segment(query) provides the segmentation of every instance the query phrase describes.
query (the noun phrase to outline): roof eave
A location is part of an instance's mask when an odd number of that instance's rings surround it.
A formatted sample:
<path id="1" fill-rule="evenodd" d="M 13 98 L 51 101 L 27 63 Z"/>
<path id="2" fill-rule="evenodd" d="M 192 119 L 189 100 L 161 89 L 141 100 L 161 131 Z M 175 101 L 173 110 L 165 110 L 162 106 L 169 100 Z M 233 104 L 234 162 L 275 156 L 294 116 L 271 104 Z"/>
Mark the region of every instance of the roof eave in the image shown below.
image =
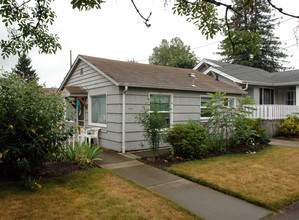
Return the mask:
<path id="1" fill-rule="evenodd" d="M 196 87 L 189 87 L 191 88 L 185 87 L 170 86 L 160 85 L 153 85 L 143 84 L 129 83 L 121 82 L 117 85 L 120 86 L 124 86 L 140 88 L 146 88 L 161 89 L 176 90 L 185 91 L 189 91 L 208 92 L 223 92 L 231 94 L 249 94 L 245 91 L 241 90 L 239 92 L 235 91 L 231 91 L 227 90 L 228 91 L 223 90 L 213 89 L 203 89 Z"/>

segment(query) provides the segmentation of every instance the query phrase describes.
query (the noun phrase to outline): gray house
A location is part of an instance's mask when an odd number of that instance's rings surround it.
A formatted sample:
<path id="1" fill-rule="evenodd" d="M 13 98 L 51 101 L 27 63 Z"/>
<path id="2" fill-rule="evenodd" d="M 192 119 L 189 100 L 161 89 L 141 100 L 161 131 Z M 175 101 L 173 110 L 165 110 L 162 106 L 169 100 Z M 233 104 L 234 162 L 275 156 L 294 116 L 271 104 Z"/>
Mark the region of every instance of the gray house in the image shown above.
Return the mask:
<path id="1" fill-rule="evenodd" d="M 248 94 L 256 104 L 257 111 L 254 117 L 258 117 L 266 119 L 281 119 L 285 118 L 287 114 L 299 112 L 299 70 L 280 72 L 274 72 L 272 73 L 256 68 L 233 64 L 207 59 L 203 59 L 194 69 L 214 78 L 215 80 L 224 82 L 248 92 Z"/>
<path id="2" fill-rule="evenodd" d="M 229 104 L 234 106 L 236 103 L 235 98 L 248 93 L 227 83 L 217 81 L 211 77 L 194 70 L 152 65 L 118 61 L 79 55 L 64 79 L 58 91 L 64 91 L 65 97 L 72 97 L 72 107 L 70 104 L 70 111 L 75 111 L 74 123 L 83 127 L 98 130 L 98 141 L 101 146 L 118 151 L 135 150 L 149 148 L 143 136 L 143 129 L 136 121 L 137 114 L 141 112 L 144 107 L 148 108 L 150 113 L 150 104 L 158 94 L 163 103 L 159 111 L 167 116 L 165 122 L 166 127 L 170 127 L 176 123 L 185 123 L 191 119 L 197 121 L 205 119 L 199 114 L 205 107 L 202 105 L 209 100 L 207 93 L 212 93 L 220 91 L 227 93 L 227 97 L 232 99 Z"/>

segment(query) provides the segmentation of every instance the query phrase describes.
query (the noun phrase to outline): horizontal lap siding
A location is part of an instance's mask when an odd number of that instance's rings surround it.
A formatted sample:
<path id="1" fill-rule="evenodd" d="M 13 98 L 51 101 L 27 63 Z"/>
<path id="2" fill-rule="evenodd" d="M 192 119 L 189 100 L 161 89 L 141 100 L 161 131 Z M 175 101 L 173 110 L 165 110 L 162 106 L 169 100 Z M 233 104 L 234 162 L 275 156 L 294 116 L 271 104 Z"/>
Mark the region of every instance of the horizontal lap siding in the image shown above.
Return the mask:
<path id="1" fill-rule="evenodd" d="M 173 120 L 174 124 L 179 123 L 186 123 L 190 120 L 200 120 L 200 95 L 205 93 L 189 92 L 184 92 L 169 90 L 140 89 L 136 88 L 130 88 L 129 86 L 129 90 L 126 94 L 126 150 L 135 150 L 148 148 L 148 144 L 143 135 L 143 129 L 141 125 L 136 121 L 136 116 L 145 108 L 143 107 L 148 107 L 149 99 L 149 93 L 155 93 L 168 94 L 173 95 Z M 165 146 L 165 143 L 161 143 L 161 146 Z M 113 119 L 119 119 L 118 117 Z"/>
<path id="2" fill-rule="evenodd" d="M 66 86 L 78 86 L 82 87 L 87 91 L 89 95 L 107 94 L 107 98 L 106 102 L 107 106 L 107 127 L 101 127 L 99 135 L 99 144 L 104 147 L 115 150 L 120 151 L 121 147 L 122 133 L 121 134 L 122 109 L 121 107 L 122 101 L 120 92 L 119 87 L 116 86 L 110 81 L 97 72 L 87 64 L 81 61 L 76 68 L 73 73 Z M 85 109 L 85 117 L 86 127 L 97 127 L 93 125 L 92 126 L 88 125 L 88 113 L 90 109 Z M 80 74 L 82 68 L 83 70 L 83 75 Z"/>

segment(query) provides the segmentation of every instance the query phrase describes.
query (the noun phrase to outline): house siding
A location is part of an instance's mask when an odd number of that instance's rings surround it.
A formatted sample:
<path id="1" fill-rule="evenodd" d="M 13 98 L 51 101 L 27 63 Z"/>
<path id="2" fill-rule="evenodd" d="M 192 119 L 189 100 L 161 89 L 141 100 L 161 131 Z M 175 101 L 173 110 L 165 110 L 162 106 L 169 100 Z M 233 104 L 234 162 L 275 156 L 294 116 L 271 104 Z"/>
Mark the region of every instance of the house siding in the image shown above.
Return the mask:
<path id="1" fill-rule="evenodd" d="M 107 109 L 107 120 L 106 127 L 95 126 L 88 123 L 88 114 L 91 109 L 85 109 L 85 128 L 94 127 L 100 127 L 99 138 L 99 144 L 110 149 L 121 151 L 121 142 L 122 138 L 121 127 L 122 114 L 121 103 L 121 96 L 119 91 L 119 87 L 115 86 L 112 82 L 100 74 L 84 62 L 80 61 L 77 66 L 67 83 L 66 86 L 79 86 L 85 89 L 88 93 L 90 95 L 107 94 L 106 101 Z M 83 70 L 83 74 L 80 74 L 82 68 Z M 86 99 L 86 103 L 88 103 L 88 96 Z"/>
<path id="2" fill-rule="evenodd" d="M 190 120 L 200 121 L 200 95 L 206 95 L 206 93 L 200 92 L 192 92 L 182 91 L 166 90 L 150 89 L 129 87 L 129 88 L 126 94 L 126 150 L 136 150 L 145 149 L 149 147 L 146 140 L 144 138 L 144 134 L 142 126 L 136 121 L 136 117 L 143 109 L 143 108 L 148 106 L 149 100 L 149 94 L 152 93 L 170 94 L 173 98 L 173 104 L 172 108 L 173 114 L 173 124 L 186 123 Z M 166 146 L 166 143 L 162 143 L 161 146 Z M 231 95 L 229 96 L 239 97 L 235 95 Z"/>
<path id="3" fill-rule="evenodd" d="M 190 120 L 199 121 L 201 120 L 200 113 L 200 95 L 206 95 L 206 92 L 186 91 L 159 89 L 139 88 L 129 87 L 125 95 L 126 100 L 125 109 L 126 114 L 125 117 L 126 124 L 125 125 L 125 143 L 126 151 L 145 149 L 149 147 L 146 140 L 144 138 L 144 132 L 142 126 L 136 121 L 136 117 L 149 102 L 149 93 L 168 94 L 172 95 L 173 107 L 172 105 L 173 119 L 173 124 L 186 123 Z M 73 71 L 65 86 L 79 86 L 87 91 L 88 95 L 90 96 L 102 94 L 106 94 L 106 126 L 99 126 L 89 125 L 88 120 L 88 115 L 91 108 L 85 109 L 85 127 L 99 127 L 100 129 L 98 143 L 103 147 L 118 151 L 122 151 L 122 94 L 125 87 L 118 87 L 83 61 L 80 61 Z M 233 95 L 227 94 L 229 96 L 234 97 L 238 97 L 241 95 Z M 161 146 L 166 146 L 166 144 L 162 142 Z M 86 99 L 86 103 L 88 103 L 88 96 Z"/>

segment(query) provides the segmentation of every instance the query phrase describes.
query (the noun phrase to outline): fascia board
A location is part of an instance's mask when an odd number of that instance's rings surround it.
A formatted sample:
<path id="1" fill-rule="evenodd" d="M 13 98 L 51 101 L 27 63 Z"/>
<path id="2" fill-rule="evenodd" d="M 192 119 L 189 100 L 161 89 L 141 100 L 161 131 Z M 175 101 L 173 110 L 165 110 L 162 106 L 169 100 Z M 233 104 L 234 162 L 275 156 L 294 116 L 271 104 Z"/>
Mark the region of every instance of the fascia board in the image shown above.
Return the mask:
<path id="1" fill-rule="evenodd" d="M 201 65 L 205 64 L 208 64 L 214 67 L 222 67 L 212 62 L 205 59 L 205 58 L 201 60 L 199 64 L 198 64 L 192 69 L 197 70 Z"/>
<path id="2" fill-rule="evenodd" d="M 97 67 L 89 62 L 87 60 L 80 56 L 80 59 L 83 61 L 97 72 L 102 75 L 102 76 L 106 78 L 110 81 L 115 85 L 118 86 L 118 82 L 116 81 L 112 78 L 106 74 L 101 70 Z"/>
<path id="3" fill-rule="evenodd" d="M 139 88 L 144 88 L 161 89 L 176 90 L 185 91 L 210 92 L 223 92 L 222 90 L 210 89 L 202 89 L 195 87 L 197 88 L 191 87 L 193 88 L 181 87 L 175 87 L 159 85 L 148 85 L 144 84 L 126 83 L 119 83 L 118 86 L 125 86 Z M 240 92 L 225 91 L 226 93 L 233 94 L 249 94 L 245 91 L 240 90 Z"/>
<path id="4" fill-rule="evenodd" d="M 72 73 L 77 66 L 79 61 L 80 56 L 77 56 L 77 57 L 70 69 L 67 74 L 63 80 L 63 81 L 57 91 L 57 93 L 58 93 L 63 90 L 64 87 L 66 83 L 69 79 Z"/>
<path id="5" fill-rule="evenodd" d="M 218 74 L 234 82 L 239 83 L 247 83 L 234 77 L 219 70 L 215 68 L 211 67 L 209 68 L 206 71 L 202 72 L 206 75 L 211 72 L 217 73 Z"/>

